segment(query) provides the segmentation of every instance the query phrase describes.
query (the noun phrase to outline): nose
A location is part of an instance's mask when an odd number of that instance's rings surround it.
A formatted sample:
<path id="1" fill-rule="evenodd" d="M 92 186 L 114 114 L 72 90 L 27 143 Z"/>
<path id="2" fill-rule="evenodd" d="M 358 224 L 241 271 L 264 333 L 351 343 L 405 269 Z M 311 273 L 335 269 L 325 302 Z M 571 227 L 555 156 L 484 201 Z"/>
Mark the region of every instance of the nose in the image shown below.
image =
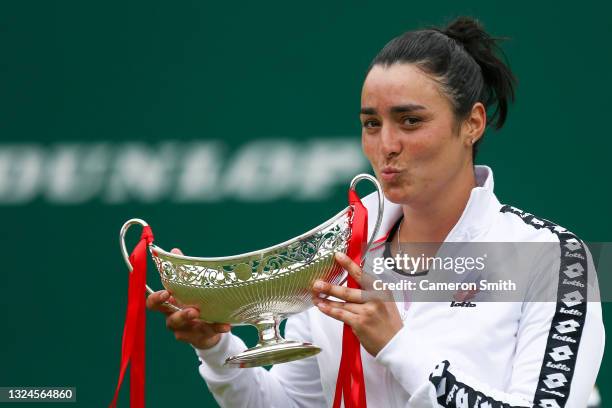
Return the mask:
<path id="1" fill-rule="evenodd" d="M 381 149 L 383 154 L 387 157 L 393 156 L 399 154 L 402 148 L 401 143 L 398 132 L 394 127 L 389 125 L 383 124 L 381 131 Z"/>

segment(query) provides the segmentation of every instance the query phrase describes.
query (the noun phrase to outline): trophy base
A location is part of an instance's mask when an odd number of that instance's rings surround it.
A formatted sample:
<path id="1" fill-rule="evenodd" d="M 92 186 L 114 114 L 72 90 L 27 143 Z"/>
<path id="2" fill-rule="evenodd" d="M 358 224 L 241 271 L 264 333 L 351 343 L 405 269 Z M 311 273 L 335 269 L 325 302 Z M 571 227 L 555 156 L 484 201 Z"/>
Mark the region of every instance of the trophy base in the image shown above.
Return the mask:
<path id="1" fill-rule="evenodd" d="M 255 367 L 271 365 L 288 362 L 316 355 L 322 350 L 320 348 L 309 343 L 283 340 L 277 343 L 261 345 L 248 349 L 241 353 L 231 357 L 226 360 L 225 365 L 236 366 L 243 368 Z"/>

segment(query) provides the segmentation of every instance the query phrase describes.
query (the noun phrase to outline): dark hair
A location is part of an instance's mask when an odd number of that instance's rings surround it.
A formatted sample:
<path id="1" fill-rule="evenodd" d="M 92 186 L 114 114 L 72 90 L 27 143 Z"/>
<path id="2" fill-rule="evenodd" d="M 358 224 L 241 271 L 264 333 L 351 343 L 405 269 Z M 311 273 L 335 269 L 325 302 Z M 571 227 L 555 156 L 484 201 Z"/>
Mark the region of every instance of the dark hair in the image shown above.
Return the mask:
<path id="1" fill-rule="evenodd" d="M 396 63 L 413 63 L 436 79 L 453 104 L 455 115 L 460 119 L 465 118 L 476 102 L 482 102 L 489 112 L 491 106 L 495 106 L 493 113 L 489 115 L 487 123 L 495 123 L 495 128 L 500 129 L 504 124 L 507 116 L 509 101 L 514 101 L 516 79 L 506 63 L 499 58 L 498 53 L 505 59 L 503 52 L 497 43 L 502 39 L 491 37 L 478 21 L 470 17 L 460 17 L 452 21 L 445 29 L 433 28 L 407 32 L 393 39 L 379 52 L 370 65 L 368 72 L 376 65 L 390 65 Z M 474 146 L 472 153 L 476 154 L 477 146 L 482 137 Z"/>

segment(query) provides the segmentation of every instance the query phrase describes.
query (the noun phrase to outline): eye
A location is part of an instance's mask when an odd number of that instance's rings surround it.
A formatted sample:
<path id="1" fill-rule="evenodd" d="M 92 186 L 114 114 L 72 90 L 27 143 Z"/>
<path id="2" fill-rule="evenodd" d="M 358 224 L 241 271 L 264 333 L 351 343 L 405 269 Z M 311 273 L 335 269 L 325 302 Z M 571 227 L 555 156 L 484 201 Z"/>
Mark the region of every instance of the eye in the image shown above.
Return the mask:
<path id="1" fill-rule="evenodd" d="M 365 120 L 362 125 L 363 125 L 364 128 L 374 128 L 380 126 L 380 124 L 377 120 L 373 119 L 367 119 L 369 120 Z"/>
<path id="2" fill-rule="evenodd" d="M 411 126 L 417 125 L 418 123 L 422 121 L 420 118 L 412 116 L 409 116 L 402 118 L 402 122 L 404 125 Z"/>

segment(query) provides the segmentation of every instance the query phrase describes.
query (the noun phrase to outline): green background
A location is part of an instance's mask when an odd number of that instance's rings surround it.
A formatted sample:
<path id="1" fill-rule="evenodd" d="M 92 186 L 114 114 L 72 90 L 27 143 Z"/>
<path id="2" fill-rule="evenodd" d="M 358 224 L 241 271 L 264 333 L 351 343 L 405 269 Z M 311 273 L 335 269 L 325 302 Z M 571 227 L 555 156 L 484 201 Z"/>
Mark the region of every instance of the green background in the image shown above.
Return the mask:
<path id="1" fill-rule="evenodd" d="M 251 141 L 265 138 L 294 140 L 298 143 L 317 138 L 359 138 L 359 94 L 365 70 L 377 51 L 391 38 L 407 30 L 445 22 L 461 13 L 478 17 L 491 33 L 511 37 L 504 47 L 519 82 L 517 101 L 502 132 L 488 132 L 477 162 L 493 166 L 499 199 L 554 221 L 577 233 L 585 241 L 612 241 L 609 114 L 612 64 L 610 7 L 587 3 L 530 2 L 509 4 L 482 0 L 458 7 L 454 2 L 307 2 L 223 3 L 147 1 L 42 1 L 3 2 L 0 6 L 0 131 L 1 145 L 33 143 L 51 150 L 56 143 L 141 142 L 152 145 L 166 141 L 222 140 L 230 152 Z M 117 245 L 117 232 L 125 219 L 137 216 L 150 222 L 162 247 L 178 246 L 195 255 L 229 254 L 260 248 L 296 235 L 330 217 L 346 204 L 345 187 L 337 183 L 332 194 L 320 200 L 303 201 L 287 196 L 254 204 L 229 197 L 215 202 L 178 203 L 168 199 L 110 204 L 97 197 L 79 205 L 53 204 L 42 194 L 22 204 L 0 206 L 3 331 L 0 337 L 0 386 L 76 386 L 79 406 L 105 406 L 111 400 L 116 381 L 128 278 Z M 180 406 L 216 406 L 197 370 L 198 361 L 189 346 L 176 342 L 165 326 L 161 315 L 148 315 L 147 348 L 147 399 L 149 407 Z M 612 378 L 612 358 L 607 352 L 599 378 L 605 406 L 612 406 L 612 396 L 605 387 Z M 607 326 L 612 328 L 612 306 L 603 305 Z M 254 331 L 241 328 L 238 332 L 252 344 Z M 159 288 L 159 282 L 150 268 L 149 282 Z M 122 406 L 127 406 L 127 392 L 122 393 Z"/>

